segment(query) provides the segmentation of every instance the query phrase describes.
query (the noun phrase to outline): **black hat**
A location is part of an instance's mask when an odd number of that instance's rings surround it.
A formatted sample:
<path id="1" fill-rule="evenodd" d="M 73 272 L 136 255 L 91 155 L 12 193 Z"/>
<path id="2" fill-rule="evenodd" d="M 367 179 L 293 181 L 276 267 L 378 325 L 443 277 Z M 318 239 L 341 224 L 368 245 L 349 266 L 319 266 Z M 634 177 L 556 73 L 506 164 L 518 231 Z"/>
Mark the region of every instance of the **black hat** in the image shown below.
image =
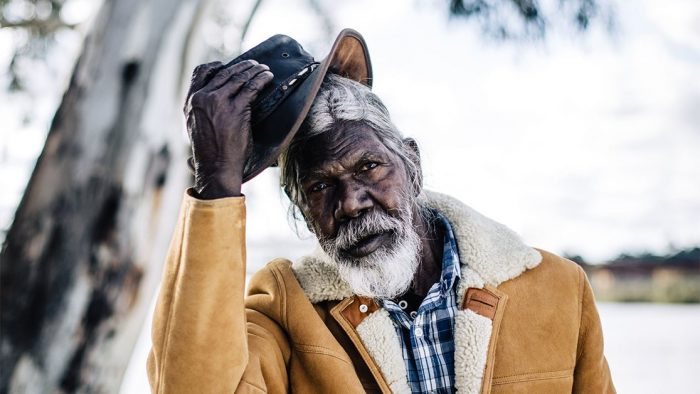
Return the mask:
<path id="1" fill-rule="evenodd" d="M 252 59 L 269 67 L 274 76 L 273 80 L 258 96 L 252 105 L 252 131 L 253 147 L 244 167 L 243 182 L 250 180 L 268 167 L 275 164 L 278 157 L 289 144 L 301 125 L 311 107 L 326 74 L 330 72 L 362 83 L 371 88 L 372 80 L 372 73 L 369 55 L 364 39 L 356 30 L 345 29 L 340 32 L 327 56 L 320 62 L 316 61 L 296 40 L 284 35 L 276 35 L 268 39 L 229 62 L 226 66 L 245 60 Z"/>

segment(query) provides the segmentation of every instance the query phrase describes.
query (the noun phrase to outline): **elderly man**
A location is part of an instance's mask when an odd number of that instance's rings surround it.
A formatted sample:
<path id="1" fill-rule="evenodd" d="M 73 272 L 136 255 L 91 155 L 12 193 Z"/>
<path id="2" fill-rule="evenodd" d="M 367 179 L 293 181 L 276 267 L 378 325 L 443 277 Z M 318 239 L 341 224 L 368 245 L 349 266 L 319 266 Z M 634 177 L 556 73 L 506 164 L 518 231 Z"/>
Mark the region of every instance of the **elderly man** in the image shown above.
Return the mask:
<path id="1" fill-rule="evenodd" d="M 357 32 L 344 30 L 326 59 L 317 63 L 291 37 L 275 36 L 228 64 L 213 63 L 196 68 L 185 110 L 192 144 L 195 185 L 186 194 L 168 257 L 153 324 L 153 348 L 147 365 L 153 392 L 340 392 L 521 393 L 615 392 L 603 351 L 602 331 L 591 290 L 582 269 L 567 260 L 527 246 L 511 231 L 450 197 L 423 190 L 420 158 L 416 142 L 401 136 L 378 97 L 370 91 L 371 69 L 365 43 Z M 283 259 L 271 261 L 250 280 L 246 297 L 245 204 L 240 185 L 276 161 L 281 169 L 281 185 L 319 243 L 318 252 L 294 262 Z"/>

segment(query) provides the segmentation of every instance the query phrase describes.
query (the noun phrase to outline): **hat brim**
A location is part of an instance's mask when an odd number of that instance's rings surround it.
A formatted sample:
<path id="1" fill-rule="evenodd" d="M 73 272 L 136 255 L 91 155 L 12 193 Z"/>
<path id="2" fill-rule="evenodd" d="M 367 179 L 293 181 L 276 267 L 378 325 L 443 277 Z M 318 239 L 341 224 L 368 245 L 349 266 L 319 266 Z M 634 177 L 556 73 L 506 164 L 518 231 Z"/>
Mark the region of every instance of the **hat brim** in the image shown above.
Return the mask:
<path id="1" fill-rule="evenodd" d="M 362 35 L 353 29 L 344 29 L 338 35 L 329 53 L 314 71 L 265 119 L 256 125 L 257 129 L 266 130 L 266 139 L 257 138 L 253 129 L 253 144 L 251 152 L 246 161 L 243 177 L 244 183 L 255 177 L 265 169 L 275 164 L 279 156 L 289 144 L 301 126 L 308 113 L 326 75 L 330 72 L 362 83 L 371 88 L 372 84 L 372 72 L 368 49 Z"/>

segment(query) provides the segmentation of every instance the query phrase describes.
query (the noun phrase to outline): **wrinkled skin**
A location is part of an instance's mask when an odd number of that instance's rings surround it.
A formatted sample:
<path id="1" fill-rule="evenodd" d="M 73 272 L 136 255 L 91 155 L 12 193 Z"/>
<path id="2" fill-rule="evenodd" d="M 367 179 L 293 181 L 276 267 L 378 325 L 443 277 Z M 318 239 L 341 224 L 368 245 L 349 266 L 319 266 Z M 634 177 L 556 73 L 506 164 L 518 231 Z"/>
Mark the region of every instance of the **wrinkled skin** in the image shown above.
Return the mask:
<path id="1" fill-rule="evenodd" d="M 373 209 L 380 209 L 395 216 L 405 192 L 419 193 L 410 183 L 403 161 L 388 149 L 367 126 L 348 124 L 333 132 L 313 137 L 305 145 L 301 171 L 304 202 L 300 208 L 310 227 L 317 235 L 331 237 L 335 235 L 340 224 L 356 218 Z M 184 110 L 193 153 L 190 163 L 195 175 L 195 190 L 199 198 L 210 199 L 240 196 L 244 165 L 251 148 L 251 105 L 259 93 L 273 78 L 269 68 L 254 61 L 245 61 L 226 68 L 219 62 L 202 65 L 195 69 Z M 414 226 L 423 242 L 418 269 L 409 292 L 419 304 L 432 285 L 439 279 L 442 261 L 442 233 L 425 224 L 414 206 L 413 218 Z M 359 256 L 367 255 L 389 241 L 388 237 L 377 236 L 352 252 Z M 406 139 L 404 145 L 418 161 L 417 148 L 413 140 Z"/>
<path id="2" fill-rule="evenodd" d="M 306 141 L 300 155 L 305 158 L 300 169 L 302 187 L 305 198 L 300 208 L 312 231 L 323 237 L 334 237 L 342 223 L 357 218 L 373 209 L 383 210 L 391 216 L 400 214 L 398 209 L 406 193 L 417 193 L 410 181 L 403 161 L 386 147 L 368 126 L 360 124 L 345 124 L 333 132 L 321 134 Z M 413 207 L 413 225 L 422 239 L 422 247 L 419 265 L 409 292 L 413 293 L 418 303 L 423 299 L 433 284 L 440 279 L 442 260 L 442 231 L 426 224 L 418 213 L 417 207 Z M 390 237 L 376 236 L 352 252 L 357 257 L 368 255 L 391 241 Z M 404 149 L 411 150 L 413 157 L 419 158 L 414 140 L 406 139 Z"/>
<path id="3" fill-rule="evenodd" d="M 335 237 L 340 224 L 353 219 L 372 209 L 381 209 L 390 215 L 397 215 L 402 196 L 396 191 L 410 190 L 409 181 L 402 162 L 380 142 L 372 130 L 362 124 L 357 126 L 342 126 L 337 132 L 322 134 L 311 139 L 305 143 L 300 155 L 305 158 L 300 168 L 301 184 L 305 198 L 301 208 L 305 217 L 311 224 L 315 233 Z M 368 254 L 380 245 L 376 246 L 362 255 Z"/>
<path id="4" fill-rule="evenodd" d="M 201 199 L 213 199 L 240 195 L 245 160 L 251 149 L 251 105 L 260 92 L 273 78 L 268 66 L 260 64 L 253 60 L 246 60 L 225 68 L 219 61 L 198 66 L 194 71 L 184 110 L 193 153 L 190 164 L 193 169 L 195 178 L 194 189 Z"/>

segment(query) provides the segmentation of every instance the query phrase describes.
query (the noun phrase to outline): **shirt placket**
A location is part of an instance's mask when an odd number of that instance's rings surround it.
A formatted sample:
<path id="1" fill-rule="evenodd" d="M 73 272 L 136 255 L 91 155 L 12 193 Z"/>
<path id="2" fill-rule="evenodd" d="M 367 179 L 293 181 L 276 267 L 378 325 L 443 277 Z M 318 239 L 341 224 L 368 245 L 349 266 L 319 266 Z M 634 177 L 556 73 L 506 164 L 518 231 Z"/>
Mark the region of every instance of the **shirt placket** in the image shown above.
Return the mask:
<path id="1" fill-rule="evenodd" d="M 443 261 L 443 269 L 440 280 L 429 289 L 428 293 L 416 312 L 415 318 L 411 319 L 406 312 L 396 302 L 384 299 L 383 304 L 392 318 L 401 341 L 402 349 L 407 368 L 409 384 L 413 392 L 424 392 L 443 393 L 452 392 L 454 388 L 452 379 L 447 377 L 453 374 L 451 369 L 454 364 L 453 355 L 445 352 L 454 351 L 454 344 L 450 342 L 447 349 L 440 340 L 440 330 L 444 328 L 444 324 L 454 323 L 454 311 L 456 304 L 455 287 L 460 274 L 459 260 L 452 230 L 449 224 L 445 219 L 441 218 L 447 230 L 446 234 Z"/>

